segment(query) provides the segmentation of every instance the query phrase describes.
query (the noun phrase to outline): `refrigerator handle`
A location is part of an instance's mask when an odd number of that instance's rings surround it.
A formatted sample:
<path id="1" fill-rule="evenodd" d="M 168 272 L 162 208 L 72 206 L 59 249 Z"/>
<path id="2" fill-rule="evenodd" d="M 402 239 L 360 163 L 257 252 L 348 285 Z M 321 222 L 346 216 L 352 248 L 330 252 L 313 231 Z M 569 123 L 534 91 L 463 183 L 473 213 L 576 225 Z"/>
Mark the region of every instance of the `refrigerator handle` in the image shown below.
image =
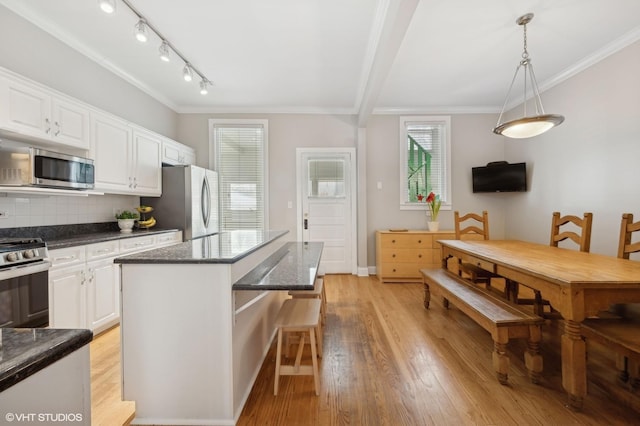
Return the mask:
<path id="1" fill-rule="evenodd" d="M 211 208 L 211 193 L 209 183 L 207 178 L 205 174 L 202 185 L 201 196 L 201 211 L 202 217 L 205 227 L 209 227 Z"/>

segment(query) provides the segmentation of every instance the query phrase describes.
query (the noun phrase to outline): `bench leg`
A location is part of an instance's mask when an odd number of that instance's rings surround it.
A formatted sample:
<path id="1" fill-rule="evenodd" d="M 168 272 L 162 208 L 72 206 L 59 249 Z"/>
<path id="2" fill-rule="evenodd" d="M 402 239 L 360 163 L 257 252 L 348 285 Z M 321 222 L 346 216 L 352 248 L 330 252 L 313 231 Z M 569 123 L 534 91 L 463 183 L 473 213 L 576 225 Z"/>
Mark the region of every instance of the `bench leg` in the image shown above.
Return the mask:
<path id="1" fill-rule="evenodd" d="M 279 381 L 280 376 L 281 358 L 282 354 L 283 332 L 281 328 L 278 331 L 278 340 L 277 345 L 276 364 L 275 372 L 274 387 L 274 395 L 278 395 Z"/>
<path id="2" fill-rule="evenodd" d="M 640 363 L 632 359 L 628 359 L 628 370 L 630 377 L 630 383 L 629 383 L 631 391 L 636 391 L 640 389 Z"/>
<path id="3" fill-rule="evenodd" d="M 524 355 L 525 363 L 531 383 L 538 384 L 543 370 L 543 359 L 540 353 L 540 344 L 542 336 L 541 327 L 538 325 L 531 325 L 529 328 L 529 337 L 527 343 L 527 350 Z"/>
<path id="4" fill-rule="evenodd" d="M 499 382 L 504 385 L 508 384 L 508 373 L 510 365 L 510 361 L 507 354 L 508 332 L 507 328 L 503 328 L 498 330 L 495 336 L 493 336 L 494 340 L 494 350 L 492 354 L 493 367 L 494 367 Z"/>
<path id="5" fill-rule="evenodd" d="M 430 291 L 428 283 L 424 282 L 424 302 L 423 302 L 425 309 L 429 309 L 431 295 L 430 297 Z"/>
<path id="6" fill-rule="evenodd" d="M 616 353 L 616 369 L 618 370 L 618 374 L 617 379 L 621 385 L 625 385 L 629 382 L 628 361 L 627 357 Z"/>

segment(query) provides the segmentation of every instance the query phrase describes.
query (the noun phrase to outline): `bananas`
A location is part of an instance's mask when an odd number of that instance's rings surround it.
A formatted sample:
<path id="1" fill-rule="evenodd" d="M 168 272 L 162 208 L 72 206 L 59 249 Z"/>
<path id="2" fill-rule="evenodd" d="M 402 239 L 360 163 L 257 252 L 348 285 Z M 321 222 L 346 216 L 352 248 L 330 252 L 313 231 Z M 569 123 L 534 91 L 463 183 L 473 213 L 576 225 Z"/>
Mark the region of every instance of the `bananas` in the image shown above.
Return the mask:
<path id="1" fill-rule="evenodd" d="M 141 213 L 149 213 L 153 211 L 153 207 L 148 206 L 144 206 L 140 205 L 142 206 L 136 207 L 136 210 Z"/>
<path id="2" fill-rule="evenodd" d="M 138 225 L 141 227 L 148 228 L 153 227 L 156 223 L 156 219 L 153 217 L 150 218 L 146 220 L 138 221 Z"/>

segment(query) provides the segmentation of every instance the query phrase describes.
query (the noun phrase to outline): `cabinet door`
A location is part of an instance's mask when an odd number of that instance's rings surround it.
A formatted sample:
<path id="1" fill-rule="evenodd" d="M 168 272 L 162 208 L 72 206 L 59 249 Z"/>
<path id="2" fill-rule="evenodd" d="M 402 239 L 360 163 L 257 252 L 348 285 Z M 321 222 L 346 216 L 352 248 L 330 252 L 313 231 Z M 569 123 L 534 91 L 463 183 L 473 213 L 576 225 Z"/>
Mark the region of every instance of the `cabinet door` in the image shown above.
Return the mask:
<path id="1" fill-rule="evenodd" d="M 51 107 L 51 96 L 45 92 L 24 84 L 5 78 L 0 78 L 0 127 L 12 131 L 42 139 L 50 139 L 51 129 L 51 119 L 50 115 Z"/>
<path id="2" fill-rule="evenodd" d="M 118 322 L 120 314 L 119 303 L 119 266 L 113 263 L 113 258 L 87 263 L 87 322 L 89 327 L 96 333 Z"/>
<path id="3" fill-rule="evenodd" d="M 49 316 L 50 328 L 87 328 L 86 319 L 86 305 L 85 266 L 84 265 L 65 268 L 50 273 L 49 278 Z"/>
<path id="4" fill-rule="evenodd" d="M 91 146 L 90 155 L 95 161 L 95 189 L 113 193 L 133 193 L 133 177 L 131 172 L 133 163 L 132 132 L 126 123 L 103 114 L 91 114 Z"/>
<path id="5" fill-rule="evenodd" d="M 89 110 L 80 104 L 54 97 L 52 101 L 52 134 L 54 139 L 59 143 L 86 150 L 90 149 L 89 138 Z"/>
<path id="6" fill-rule="evenodd" d="M 182 151 L 182 164 L 188 165 L 192 165 L 195 164 L 196 158 L 195 150 L 193 148 L 187 147 L 185 146 Z"/>
<path id="7" fill-rule="evenodd" d="M 134 136 L 134 158 L 133 189 L 137 195 L 161 195 L 161 150 L 162 142 L 160 138 L 150 133 L 134 130 L 133 134 Z"/>

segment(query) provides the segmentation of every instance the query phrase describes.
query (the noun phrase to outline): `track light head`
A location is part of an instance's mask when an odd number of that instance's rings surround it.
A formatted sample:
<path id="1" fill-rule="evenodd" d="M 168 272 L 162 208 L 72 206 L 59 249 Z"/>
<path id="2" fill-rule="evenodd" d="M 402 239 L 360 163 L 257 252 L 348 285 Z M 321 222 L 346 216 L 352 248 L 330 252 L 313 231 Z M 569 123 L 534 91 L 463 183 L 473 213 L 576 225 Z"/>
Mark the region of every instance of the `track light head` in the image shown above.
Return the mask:
<path id="1" fill-rule="evenodd" d="M 189 63 L 185 63 L 185 65 L 183 69 L 183 76 L 184 80 L 188 82 L 192 81 L 193 75 L 192 69 Z"/>
<path id="2" fill-rule="evenodd" d="M 200 94 L 203 95 L 207 95 L 208 93 L 208 86 L 209 82 L 203 78 L 200 83 Z"/>
<path id="3" fill-rule="evenodd" d="M 165 40 L 163 40 L 162 43 L 159 48 L 159 56 L 161 60 L 165 62 L 169 62 L 170 60 L 170 51 L 168 42 Z"/>
<path id="4" fill-rule="evenodd" d="M 148 34 L 147 25 L 144 19 L 140 19 L 136 24 L 134 27 L 134 33 L 136 38 L 139 42 L 144 43 L 148 40 Z"/>
<path id="5" fill-rule="evenodd" d="M 114 13 L 116 8 L 115 0 L 98 0 L 98 3 L 100 7 L 105 13 L 110 14 Z"/>

